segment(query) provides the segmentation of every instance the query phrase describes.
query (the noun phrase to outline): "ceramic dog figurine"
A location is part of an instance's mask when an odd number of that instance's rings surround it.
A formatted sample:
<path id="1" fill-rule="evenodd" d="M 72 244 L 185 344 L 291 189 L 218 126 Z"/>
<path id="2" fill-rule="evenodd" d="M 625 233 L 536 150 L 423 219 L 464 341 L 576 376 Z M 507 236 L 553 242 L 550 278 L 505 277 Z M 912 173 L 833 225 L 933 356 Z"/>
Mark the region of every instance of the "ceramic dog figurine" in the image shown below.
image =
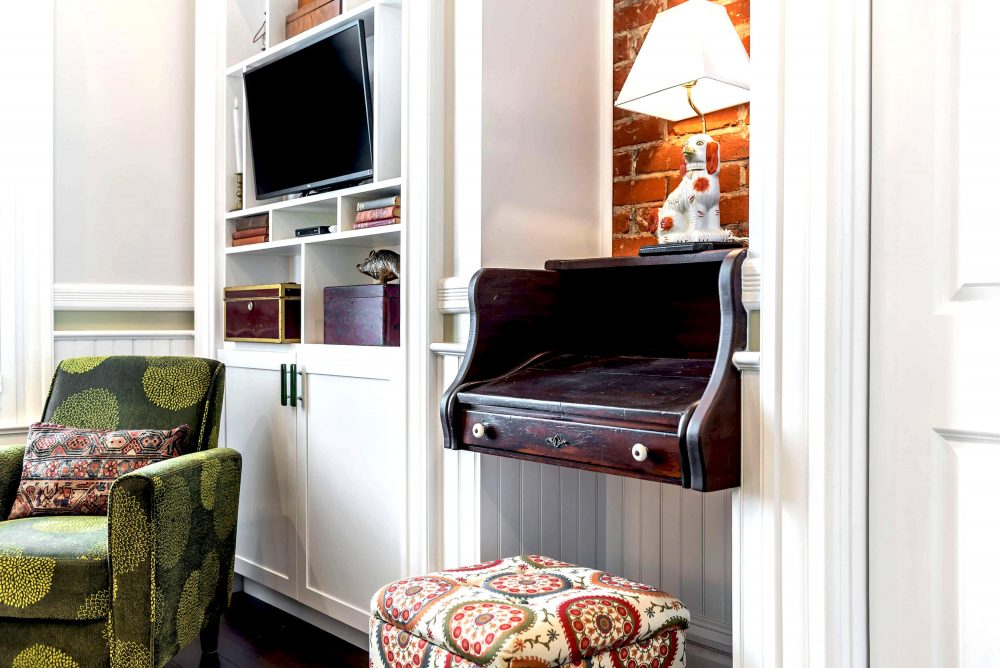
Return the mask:
<path id="1" fill-rule="evenodd" d="M 719 176 L 720 160 L 719 144 L 706 134 L 696 134 L 687 140 L 683 148 L 682 178 L 680 183 L 668 196 L 658 214 L 657 237 L 659 243 L 701 241 L 730 241 L 734 239 L 731 231 L 721 229 L 719 204 L 720 194 Z"/>

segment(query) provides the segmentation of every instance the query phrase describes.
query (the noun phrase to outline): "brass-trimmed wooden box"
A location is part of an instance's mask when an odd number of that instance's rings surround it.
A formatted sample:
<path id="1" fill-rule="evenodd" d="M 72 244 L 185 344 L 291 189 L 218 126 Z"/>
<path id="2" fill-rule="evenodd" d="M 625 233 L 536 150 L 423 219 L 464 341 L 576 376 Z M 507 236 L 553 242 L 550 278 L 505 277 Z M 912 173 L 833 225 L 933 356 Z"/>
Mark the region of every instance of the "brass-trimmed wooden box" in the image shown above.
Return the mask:
<path id="1" fill-rule="evenodd" d="M 269 343 L 301 343 L 301 285 L 294 283 L 246 286 L 224 287 L 225 341 Z"/>

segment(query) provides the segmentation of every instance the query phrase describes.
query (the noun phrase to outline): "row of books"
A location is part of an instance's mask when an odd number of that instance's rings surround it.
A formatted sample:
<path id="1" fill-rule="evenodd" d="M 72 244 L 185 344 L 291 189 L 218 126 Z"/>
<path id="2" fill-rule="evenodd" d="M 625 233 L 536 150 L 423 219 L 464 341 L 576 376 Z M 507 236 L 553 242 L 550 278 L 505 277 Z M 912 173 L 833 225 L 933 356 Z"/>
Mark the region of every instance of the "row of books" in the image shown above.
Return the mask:
<path id="1" fill-rule="evenodd" d="M 353 229 L 362 229 L 396 224 L 400 224 L 401 200 L 399 196 L 389 196 L 381 198 L 358 203 L 354 222 Z"/>
<path id="2" fill-rule="evenodd" d="M 232 246 L 234 247 L 266 242 L 269 241 L 268 218 L 268 213 L 237 219 L 234 223 L 232 237 Z"/>

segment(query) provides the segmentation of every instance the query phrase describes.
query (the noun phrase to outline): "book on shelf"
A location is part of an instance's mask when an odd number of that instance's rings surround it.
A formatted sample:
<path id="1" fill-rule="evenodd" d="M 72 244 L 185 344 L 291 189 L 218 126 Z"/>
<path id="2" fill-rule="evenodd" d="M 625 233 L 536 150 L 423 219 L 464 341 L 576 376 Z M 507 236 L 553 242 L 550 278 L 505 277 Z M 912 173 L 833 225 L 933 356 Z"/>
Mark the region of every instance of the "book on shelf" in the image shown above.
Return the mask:
<path id="1" fill-rule="evenodd" d="M 266 236 L 268 232 L 266 225 L 263 227 L 258 227 L 242 230 L 235 231 L 232 236 L 234 240 L 251 237 L 262 236 Z"/>
<path id="2" fill-rule="evenodd" d="M 268 241 L 268 235 L 258 235 L 260 236 L 247 237 L 238 239 L 234 239 L 232 243 L 233 247 L 256 244 L 266 242 Z"/>
<path id="3" fill-rule="evenodd" d="M 362 211 L 357 213 L 355 218 L 355 222 L 365 222 L 390 218 L 400 216 L 400 207 L 396 206 L 389 206 Z"/>
<path id="4" fill-rule="evenodd" d="M 400 196 L 389 196 L 357 203 L 357 211 L 359 212 L 388 207 L 395 207 L 401 205 L 401 200 Z"/>
<path id="5" fill-rule="evenodd" d="M 391 217 L 367 221 L 356 221 L 354 224 L 353 229 L 364 229 L 383 226 L 394 225 L 400 223 L 400 218 L 396 215 L 395 217 Z"/>
<path id="6" fill-rule="evenodd" d="M 255 228 L 266 227 L 268 222 L 268 214 L 266 213 L 234 219 L 232 222 L 234 231 L 243 231 Z"/>

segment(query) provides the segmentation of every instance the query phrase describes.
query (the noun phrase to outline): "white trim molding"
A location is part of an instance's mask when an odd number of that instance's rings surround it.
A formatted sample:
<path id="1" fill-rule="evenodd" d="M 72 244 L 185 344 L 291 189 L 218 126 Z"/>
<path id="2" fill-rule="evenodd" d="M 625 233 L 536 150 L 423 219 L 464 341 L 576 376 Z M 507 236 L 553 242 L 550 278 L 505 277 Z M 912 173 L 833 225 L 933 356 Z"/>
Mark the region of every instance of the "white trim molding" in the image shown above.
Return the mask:
<path id="1" fill-rule="evenodd" d="M 750 194 L 751 256 L 759 263 L 760 355 L 758 426 L 745 418 L 740 521 L 734 524 L 734 580 L 740 582 L 734 602 L 734 667 L 868 666 L 867 603 L 868 283 L 870 214 L 871 0 L 773 0 L 752 0 L 754 53 L 752 79 L 754 124 L 750 155 L 754 184 Z"/>
<path id="2" fill-rule="evenodd" d="M 64 330 L 54 332 L 54 338 L 58 340 L 127 339 L 175 339 L 194 338 L 195 334 L 194 330 Z"/>
<path id="3" fill-rule="evenodd" d="M 133 284 L 104 284 L 58 283 L 54 285 L 54 309 L 63 311 L 194 311 L 194 290 L 192 286 L 147 285 Z"/>
<path id="4" fill-rule="evenodd" d="M 438 285 L 437 302 L 438 311 L 442 314 L 466 314 L 470 313 L 469 296 L 469 284 L 470 280 L 468 277 L 450 276 L 440 280 Z"/>
<path id="5" fill-rule="evenodd" d="M 744 307 L 748 312 L 760 310 L 760 301 L 761 279 L 758 258 L 751 256 L 746 259 L 742 267 L 742 300 Z"/>
<path id="6" fill-rule="evenodd" d="M 0 278 L 0 379 L 4 388 L 0 398 L 0 424 L 15 426 L 26 424 L 39 416 L 49 383 L 53 364 L 52 316 L 54 182 L 54 154 L 55 0 L 5 6 L 5 19 L 0 25 L 0 77 L 14 94 L 5 98 L 0 126 L 0 144 L 3 148 L 3 158 L 0 162 Z"/>

